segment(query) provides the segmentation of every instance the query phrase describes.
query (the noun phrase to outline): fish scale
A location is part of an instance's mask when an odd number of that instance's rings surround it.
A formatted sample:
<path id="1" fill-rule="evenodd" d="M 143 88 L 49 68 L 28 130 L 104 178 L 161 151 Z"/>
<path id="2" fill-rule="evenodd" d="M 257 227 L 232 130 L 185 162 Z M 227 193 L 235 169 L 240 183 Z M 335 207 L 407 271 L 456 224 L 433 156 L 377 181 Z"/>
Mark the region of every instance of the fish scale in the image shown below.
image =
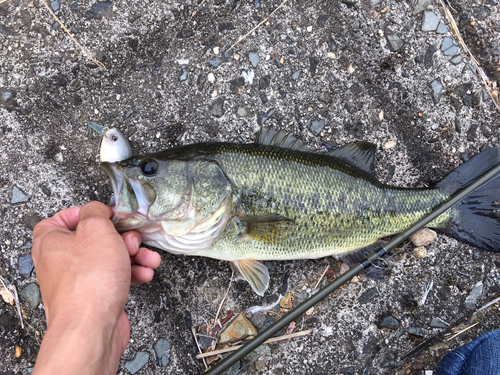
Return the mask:
<path id="1" fill-rule="evenodd" d="M 336 157 L 278 149 L 267 146 L 251 145 L 220 144 L 204 147 L 204 153 L 214 159 L 225 172 L 241 202 L 242 210 L 245 214 L 255 216 L 275 214 L 294 220 L 292 233 L 285 237 L 279 236 L 273 241 L 260 241 L 240 236 L 241 229 L 237 218 L 232 220 L 226 234 L 209 248 L 204 255 L 232 261 L 238 258 L 277 260 L 320 257 L 348 252 L 370 245 L 378 239 L 404 230 L 446 200 L 448 196 L 438 189 L 413 189 L 393 188 L 381 185 L 369 174 Z M 447 221 L 448 215 L 437 219 L 443 223 Z M 431 226 L 440 227 L 440 223 L 436 220 Z"/>
<path id="2" fill-rule="evenodd" d="M 367 247 L 384 237 L 404 231 L 448 199 L 457 191 L 470 183 L 500 162 L 499 148 L 487 149 L 459 167 L 431 189 L 400 188 L 380 184 L 371 173 L 376 146 L 366 142 L 356 142 L 327 153 L 308 152 L 305 145 L 292 135 L 263 127 L 254 144 L 208 143 L 193 144 L 163 151 L 155 154 L 130 156 L 130 148 L 122 134 L 115 129 L 108 130 L 101 146 L 102 165 L 111 178 L 115 199 L 113 220 L 118 231 L 135 230 L 140 231 L 144 243 L 179 254 L 204 256 L 229 261 L 259 295 L 263 295 L 269 284 L 269 272 L 259 260 L 279 260 L 317 258 L 332 255 L 353 263 Z M 500 245 L 500 179 L 496 178 L 428 224 L 452 237 L 489 251 L 498 251 Z"/>

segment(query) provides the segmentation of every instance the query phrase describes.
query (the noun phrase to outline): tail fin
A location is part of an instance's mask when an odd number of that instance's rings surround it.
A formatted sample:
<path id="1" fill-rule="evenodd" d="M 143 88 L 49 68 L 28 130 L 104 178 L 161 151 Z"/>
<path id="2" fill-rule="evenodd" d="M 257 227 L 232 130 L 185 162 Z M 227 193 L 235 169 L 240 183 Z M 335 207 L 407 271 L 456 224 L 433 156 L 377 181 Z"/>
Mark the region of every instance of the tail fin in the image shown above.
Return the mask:
<path id="1" fill-rule="evenodd" d="M 454 217 L 450 220 L 445 228 L 438 228 L 451 237 L 482 249 L 495 252 L 500 252 L 500 175 L 472 193 L 454 207 Z M 500 163 L 500 150 L 496 148 L 490 148 L 480 153 L 453 171 L 437 185 L 450 195 L 468 185 L 495 166 Z"/>

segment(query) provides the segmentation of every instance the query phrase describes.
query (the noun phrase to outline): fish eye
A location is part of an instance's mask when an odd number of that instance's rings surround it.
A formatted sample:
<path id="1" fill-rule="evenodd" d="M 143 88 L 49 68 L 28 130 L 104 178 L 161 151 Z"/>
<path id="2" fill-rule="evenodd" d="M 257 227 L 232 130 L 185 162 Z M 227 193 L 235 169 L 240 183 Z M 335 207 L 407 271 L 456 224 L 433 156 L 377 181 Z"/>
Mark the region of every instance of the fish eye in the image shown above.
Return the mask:
<path id="1" fill-rule="evenodd" d="M 143 175 L 147 177 L 150 177 L 155 176 L 158 170 L 158 164 L 156 161 L 152 160 L 148 160 L 141 163 L 140 168 Z"/>
<path id="2" fill-rule="evenodd" d="M 112 134 L 114 135 L 110 135 L 112 136 L 110 137 L 113 142 L 114 140 L 114 142 L 118 140 L 118 136 L 116 134 Z"/>

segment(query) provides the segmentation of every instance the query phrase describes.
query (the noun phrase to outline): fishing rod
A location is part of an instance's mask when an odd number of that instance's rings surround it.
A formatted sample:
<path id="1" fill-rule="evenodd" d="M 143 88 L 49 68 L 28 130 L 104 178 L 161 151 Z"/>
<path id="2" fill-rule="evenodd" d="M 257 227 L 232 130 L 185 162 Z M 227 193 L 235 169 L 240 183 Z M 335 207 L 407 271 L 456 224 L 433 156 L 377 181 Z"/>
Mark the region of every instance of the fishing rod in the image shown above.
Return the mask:
<path id="1" fill-rule="evenodd" d="M 224 359 L 204 374 L 209 375 L 219 375 L 236 363 L 270 338 L 274 336 L 278 331 L 286 327 L 292 322 L 312 307 L 324 299 L 330 294 L 367 268 L 371 266 L 374 261 L 379 260 L 386 254 L 402 243 L 410 236 L 422 228 L 469 195 L 476 190 L 492 180 L 500 173 L 500 163 L 472 183 L 458 192 L 448 200 L 408 229 L 393 238 L 380 249 L 368 256 L 365 260 L 358 264 L 323 288 L 266 329 L 235 352 Z"/>

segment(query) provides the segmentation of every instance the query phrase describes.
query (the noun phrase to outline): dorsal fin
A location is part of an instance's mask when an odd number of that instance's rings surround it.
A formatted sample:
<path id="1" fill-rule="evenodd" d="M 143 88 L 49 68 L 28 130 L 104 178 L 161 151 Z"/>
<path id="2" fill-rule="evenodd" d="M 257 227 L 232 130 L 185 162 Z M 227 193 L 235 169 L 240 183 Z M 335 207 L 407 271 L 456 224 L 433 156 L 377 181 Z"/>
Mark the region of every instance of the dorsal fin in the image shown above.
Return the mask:
<path id="1" fill-rule="evenodd" d="M 308 147 L 299 139 L 293 135 L 293 134 L 278 130 L 279 131 L 275 130 L 270 127 L 263 127 L 258 131 L 256 143 L 260 144 L 301 151 L 309 151 Z"/>
<path id="2" fill-rule="evenodd" d="M 329 152 L 328 151 L 328 155 L 333 156 L 347 160 L 351 164 L 355 166 L 368 172 L 372 172 L 372 166 L 377 146 L 372 143 L 364 141 L 360 141 L 358 142 L 353 142 Z"/>

